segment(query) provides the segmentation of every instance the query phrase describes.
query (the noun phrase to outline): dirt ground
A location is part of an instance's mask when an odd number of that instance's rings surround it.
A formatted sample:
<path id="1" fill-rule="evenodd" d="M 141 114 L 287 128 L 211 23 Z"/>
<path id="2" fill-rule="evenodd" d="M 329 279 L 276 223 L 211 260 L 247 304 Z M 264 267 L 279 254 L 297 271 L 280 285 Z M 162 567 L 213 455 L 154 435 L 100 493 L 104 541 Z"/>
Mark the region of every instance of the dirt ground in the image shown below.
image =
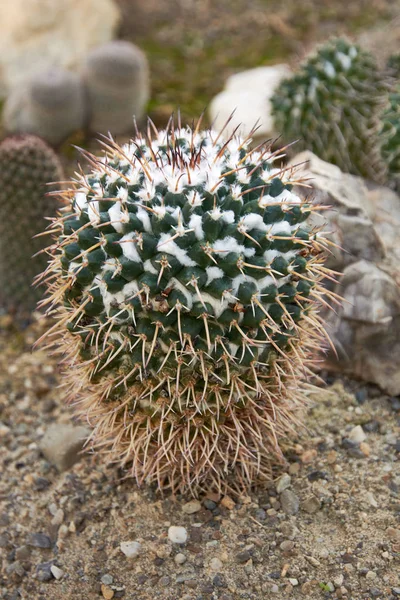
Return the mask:
<path id="1" fill-rule="evenodd" d="M 286 450 L 287 465 L 277 472 L 279 479 L 241 499 L 201 497 L 192 514 L 187 514 L 187 498 L 160 497 L 154 489 L 139 489 L 114 467 L 105 467 L 103 459 L 85 453 L 72 468 L 60 474 L 42 455 L 38 446 L 47 427 L 54 422 L 71 422 L 70 409 L 64 406 L 55 362 L 43 352 L 31 352 L 31 345 L 38 333 L 35 326 L 22 335 L 0 335 L 0 434 L 2 449 L 0 460 L 0 599 L 83 600 L 98 598 L 212 600 L 299 598 L 395 599 L 400 596 L 400 399 L 384 397 L 375 387 L 330 379 L 306 415 L 307 429 Z M 189 538 L 182 546 L 167 539 L 170 525 L 185 527 Z M 126 558 L 119 545 L 127 540 L 141 543 L 137 558 Z M 52 564 L 59 568 L 57 580 L 49 571 Z"/>

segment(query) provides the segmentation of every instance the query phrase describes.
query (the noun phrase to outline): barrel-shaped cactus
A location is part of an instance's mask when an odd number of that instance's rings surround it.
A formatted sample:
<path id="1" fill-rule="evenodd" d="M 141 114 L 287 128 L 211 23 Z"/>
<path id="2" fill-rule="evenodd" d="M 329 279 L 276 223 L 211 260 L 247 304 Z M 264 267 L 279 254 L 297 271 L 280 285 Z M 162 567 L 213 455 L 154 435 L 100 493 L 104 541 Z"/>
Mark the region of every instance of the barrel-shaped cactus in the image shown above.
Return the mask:
<path id="1" fill-rule="evenodd" d="M 86 123 L 86 108 L 83 85 L 79 76 L 63 69 L 54 67 L 35 75 L 25 86 L 15 89 L 10 95 L 6 102 L 3 115 L 3 123 L 6 130 L 10 132 L 29 133 L 37 135 L 52 145 L 57 146 L 63 142 L 67 137 L 84 127 Z"/>
<path id="2" fill-rule="evenodd" d="M 133 131 L 134 119 L 140 120 L 143 115 L 144 108 L 149 96 L 149 76 L 147 60 L 143 52 L 137 47 L 129 42 L 118 40 L 100 46 L 91 51 L 88 56 L 83 71 L 83 75 L 88 100 L 89 120 L 90 131 L 103 133 L 120 134 Z"/>
<path id="3" fill-rule="evenodd" d="M 177 490 L 220 489 L 229 483 L 240 490 L 270 475 L 271 461 L 280 456 L 279 439 L 293 429 L 307 394 L 311 355 L 321 344 L 323 332 L 316 309 L 321 292 L 320 280 L 327 271 L 323 265 L 323 236 L 306 224 L 313 207 L 292 192 L 292 183 L 299 183 L 293 171 L 272 165 L 280 157 L 268 148 L 249 149 L 249 141 L 232 137 L 226 142 L 216 132 L 169 126 L 164 132 L 152 129 L 121 147 L 110 141 L 103 158 L 89 157 L 93 167 L 66 196 L 70 202 L 56 229 L 58 242 L 52 246 L 53 260 L 47 271 L 50 310 L 59 305 L 59 322 L 50 330 L 65 358 L 65 375 L 70 385 L 69 398 L 93 428 L 93 444 L 128 469 L 139 483 L 150 482 Z"/>
<path id="4" fill-rule="evenodd" d="M 32 256 L 45 247 L 44 237 L 32 238 L 37 234 L 41 233 L 47 224 L 45 217 L 55 212 L 56 203 L 54 198 L 47 194 L 52 190 L 47 184 L 62 180 L 62 171 L 59 160 L 53 150 L 42 140 L 31 135 L 6 137 L 0 144 L 0 309 L 13 312 L 23 320 L 34 308 L 42 292 L 32 287 L 32 279 L 43 270 L 47 263 L 47 255 Z"/>
<path id="5" fill-rule="evenodd" d="M 386 100 L 387 84 L 386 75 L 379 70 L 372 55 L 345 39 L 334 39 L 319 48 L 317 52 L 302 64 L 295 75 L 281 83 L 272 99 L 272 107 L 277 131 L 281 131 L 286 141 L 298 140 L 296 148 L 311 150 L 325 161 L 338 165 L 342 170 L 379 181 L 383 181 L 385 176 L 385 166 L 381 157 L 379 140 L 380 120 L 382 108 Z"/>

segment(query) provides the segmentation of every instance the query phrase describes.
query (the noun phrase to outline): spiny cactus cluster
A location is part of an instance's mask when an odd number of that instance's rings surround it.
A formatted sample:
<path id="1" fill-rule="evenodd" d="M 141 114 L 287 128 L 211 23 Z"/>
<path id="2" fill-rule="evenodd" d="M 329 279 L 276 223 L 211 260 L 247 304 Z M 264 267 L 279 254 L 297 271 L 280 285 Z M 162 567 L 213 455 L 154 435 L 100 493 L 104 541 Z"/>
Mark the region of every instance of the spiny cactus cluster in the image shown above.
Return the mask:
<path id="1" fill-rule="evenodd" d="M 37 300 L 43 294 L 32 286 L 32 279 L 47 266 L 47 255 L 32 256 L 44 248 L 43 238 L 32 238 L 42 231 L 46 223 L 45 218 L 48 214 L 54 212 L 55 200 L 47 195 L 51 189 L 47 184 L 62 180 L 62 169 L 55 153 L 45 142 L 34 136 L 9 136 L 0 143 L 0 309 L 15 312 L 22 318 L 35 308 Z"/>
<path id="2" fill-rule="evenodd" d="M 174 126 L 171 120 L 167 129 L 159 132 L 150 122 L 146 137 L 139 135 L 122 148 L 109 140 L 104 157 L 89 156 L 93 169 L 88 175 L 80 175 L 75 188 L 66 193 L 70 205 L 51 228 L 58 240 L 50 249 L 54 259 L 43 276 L 49 284 L 49 311 L 58 306 L 59 318 L 50 332 L 64 358 L 71 402 L 93 428 L 93 444 L 130 471 L 139 483 L 150 482 L 176 490 L 222 489 L 230 473 L 232 486 L 242 489 L 270 475 L 271 460 L 281 455 L 277 441 L 296 426 L 298 411 L 309 391 L 304 380 L 310 374 L 311 354 L 319 347 L 324 336 L 316 307 L 323 291 L 319 280 L 329 272 L 323 265 L 324 237 L 307 225 L 307 218 L 315 208 L 292 192 L 292 184 L 300 184 L 293 171 L 272 166 L 281 157 L 264 146 L 249 150 L 249 141 L 232 137 L 224 142 L 216 132 Z"/>
<path id="3" fill-rule="evenodd" d="M 389 104 L 382 116 L 382 127 L 381 131 L 382 147 L 381 147 L 383 159 L 387 166 L 388 178 L 398 190 L 400 183 L 400 86 L 398 90 L 389 94 Z"/>
<path id="4" fill-rule="evenodd" d="M 271 101 L 275 122 L 276 130 L 281 132 L 287 141 L 300 140 L 296 147 L 311 150 L 324 160 L 337 165 L 344 171 L 383 182 L 385 174 L 385 167 L 381 157 L 379 140 L 380 118 L 388 87 L 385 76 L 378 68 L 372 55 L 344 39 L 333 39 L 324 45 L 300 67 L 299 71 L 292 77 L 283 81 L 278 88 Z"/>

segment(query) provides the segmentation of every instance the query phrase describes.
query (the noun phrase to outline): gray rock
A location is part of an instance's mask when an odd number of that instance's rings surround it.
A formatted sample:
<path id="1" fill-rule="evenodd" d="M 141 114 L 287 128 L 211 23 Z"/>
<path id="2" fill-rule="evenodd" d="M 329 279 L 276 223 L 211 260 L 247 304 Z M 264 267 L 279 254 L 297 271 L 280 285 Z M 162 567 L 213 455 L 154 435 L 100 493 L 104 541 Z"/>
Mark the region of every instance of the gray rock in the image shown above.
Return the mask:
<path id="1" fill-rule="evenodd" d="M 286 488 L 280 495 L 280 501 L 283 512 L 288 515 L 294 515 L 298 513 L 299 507 L 299 499 L 297 495 L 292 491 Z"/>
<path id="2" fill-rule="evenodd" d="M 52 573 L 51 568 L 54 564 L 55 561 L 47 561 L 49 562 L 40 563 L 36 568 L 36 575 L 38 580 L 42 582 L 45 582 L 50 581 L 55 578 L 54 577 Z"/>
<path id="3" fill-rule="evenodd" d="M 56 423 L 49 426 L 40 442 L 40 449 L 49 462 L 55 465 L 60 472 L 64 471 L 71 467 L 74 463 L 78 461 L 80 453 L 89 434 L 89 430 L 82 426 L 78 426 L 71 424 Z"/>
<path id="4" fill-rule="evenodd" d="M 321 507 L 321 502 L 314 496 L 310 496 L 310 497 L 303 501 L 301 505 L 302 510 L 310 514 L 316 513 Z"/>
<path id="5" fill-rule="evenodd" d="M 27 543 L 27 545 L 30 546 L 44 549 L 48 549 L 52 547 L 52 545 L 51 540 L 49 536 L 43 533 L 33 533 L 28 536 Z"/>

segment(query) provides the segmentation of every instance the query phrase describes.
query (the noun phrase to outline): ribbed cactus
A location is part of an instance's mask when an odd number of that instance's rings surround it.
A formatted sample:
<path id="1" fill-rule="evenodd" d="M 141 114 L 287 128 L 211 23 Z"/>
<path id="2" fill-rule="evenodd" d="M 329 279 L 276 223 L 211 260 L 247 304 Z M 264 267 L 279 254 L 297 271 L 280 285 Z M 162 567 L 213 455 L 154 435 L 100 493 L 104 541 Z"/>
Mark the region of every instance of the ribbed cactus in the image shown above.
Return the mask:
<path id="1" fill-rule="evenodd" d="M 379 70 L 372 55 L 344 39 L 334 39 L 324 45 L 302 65 L 294 76 L 283 81 L 274 95 L 271 102 L 277 131 L 281 131 L 286 141 L 300 140 L 295 148 L 311 150 L 324 160 L 337 165 L 344 171 L 381 181 L 384 177 L 385 167 L 381 157 L 378 138 L 380 124 L 379 120 L 387 88 L 386 77 Z"/>
<path id="2" fill-rule="evenodd" d="M 59 242 L 51 246 L 54 258 L 44 277 L 48 279 L 50 309 L 59 304 L 59 320 L 50 332 L 57 330 L 59 350 L 64 355 L 71 400 L 92 426 L 94 445 L 107 452 L 107 457 L 129 468 L 139 483 L 155 481 L 160 486 L 176 490 L 221 489 L 229 473 L 232 485 L 242 489 L 270 474 L 271 459 L 280 455 L 278 440 L 293 428 L 308 390 L 304 380 L 310 372 L 310 354 L 320 347 L 323 332 L 316 309 L 321 292 L 320 279 L 327 272 L 322 263 L 323 237 L 305 223 L 313 208 L 290 191 L 297 181 L 293 171 L 272 166 L 279 156 L 265 147 L 249 150 L 249 141 L 232 138 L 224 142 L 216 132 L 170 126 L 163 132 L 149 126 L 148 133 L 121 147 L 110 141 L 104 158 L 90 157 L 94 169 L 80 180 L 75 191 L 68 192 L 69 205 L 54 231 Z"/>
<path id="3" fill-rule="evenodd" d="M 396 189 L 400 189 L 400 84 L 399 80 L 400 70 L 400 54 L 390 56 L 387 64 L 389 71 L 393 78 L 393 90 L 389 93 L 387 105 L 382 115 L 381 139 L 382 147 L 381 147 L 383 159 L 387 167 L 388 177 L 389 181 Z"/>
<path id="4" fill-rule="evenodd" d="M 37 135 L 49 143 L 56 146 L 63 142 L 69 135 L 84 127 L 86 118 L 86 110 L 83 85 L 78 75 L 59 68 L 52 68 L 36 75 L 25 87 L 17 88 L 12 92 L 6 102 L 3 115 L 3 123 L 6 130 L 12 132 L 29 133 Z"/>
<path id="5" fill-rule="evenodd" d="M 139 121 L 143 115 L 144 108 L 149 96 L 149 76 L 147 60 L 143 52 L 136 46 L 126 41 L 116 40 L 95 48 L 88 56 L 83 72 L 83 77 L 86 85 L 90 115 L 89 126 L 92 132 L 110 133 L 114 135 L 133 131 L 134 117 Z"/>
<path id="6" fill-rule="evenodd" d="M 55 212 L 56 200 L 46 195 L 51 189 L 47 184 L 62 180 L 62 171 L 58 158 L 52 149 L 42 140 L 31 135 L 6 137 L 0 144 L 0 309 L 14 312 L 22 318 L 28 315 L 34 308 L 42 293 L 32 287 L 32 279 L 43 270 L 47 263 L 47 256 L 43 254 L 32 259 L 33 255 L 45 247 L 43 237 L 32 239 L 46 227 L 45 217 Z"/>

